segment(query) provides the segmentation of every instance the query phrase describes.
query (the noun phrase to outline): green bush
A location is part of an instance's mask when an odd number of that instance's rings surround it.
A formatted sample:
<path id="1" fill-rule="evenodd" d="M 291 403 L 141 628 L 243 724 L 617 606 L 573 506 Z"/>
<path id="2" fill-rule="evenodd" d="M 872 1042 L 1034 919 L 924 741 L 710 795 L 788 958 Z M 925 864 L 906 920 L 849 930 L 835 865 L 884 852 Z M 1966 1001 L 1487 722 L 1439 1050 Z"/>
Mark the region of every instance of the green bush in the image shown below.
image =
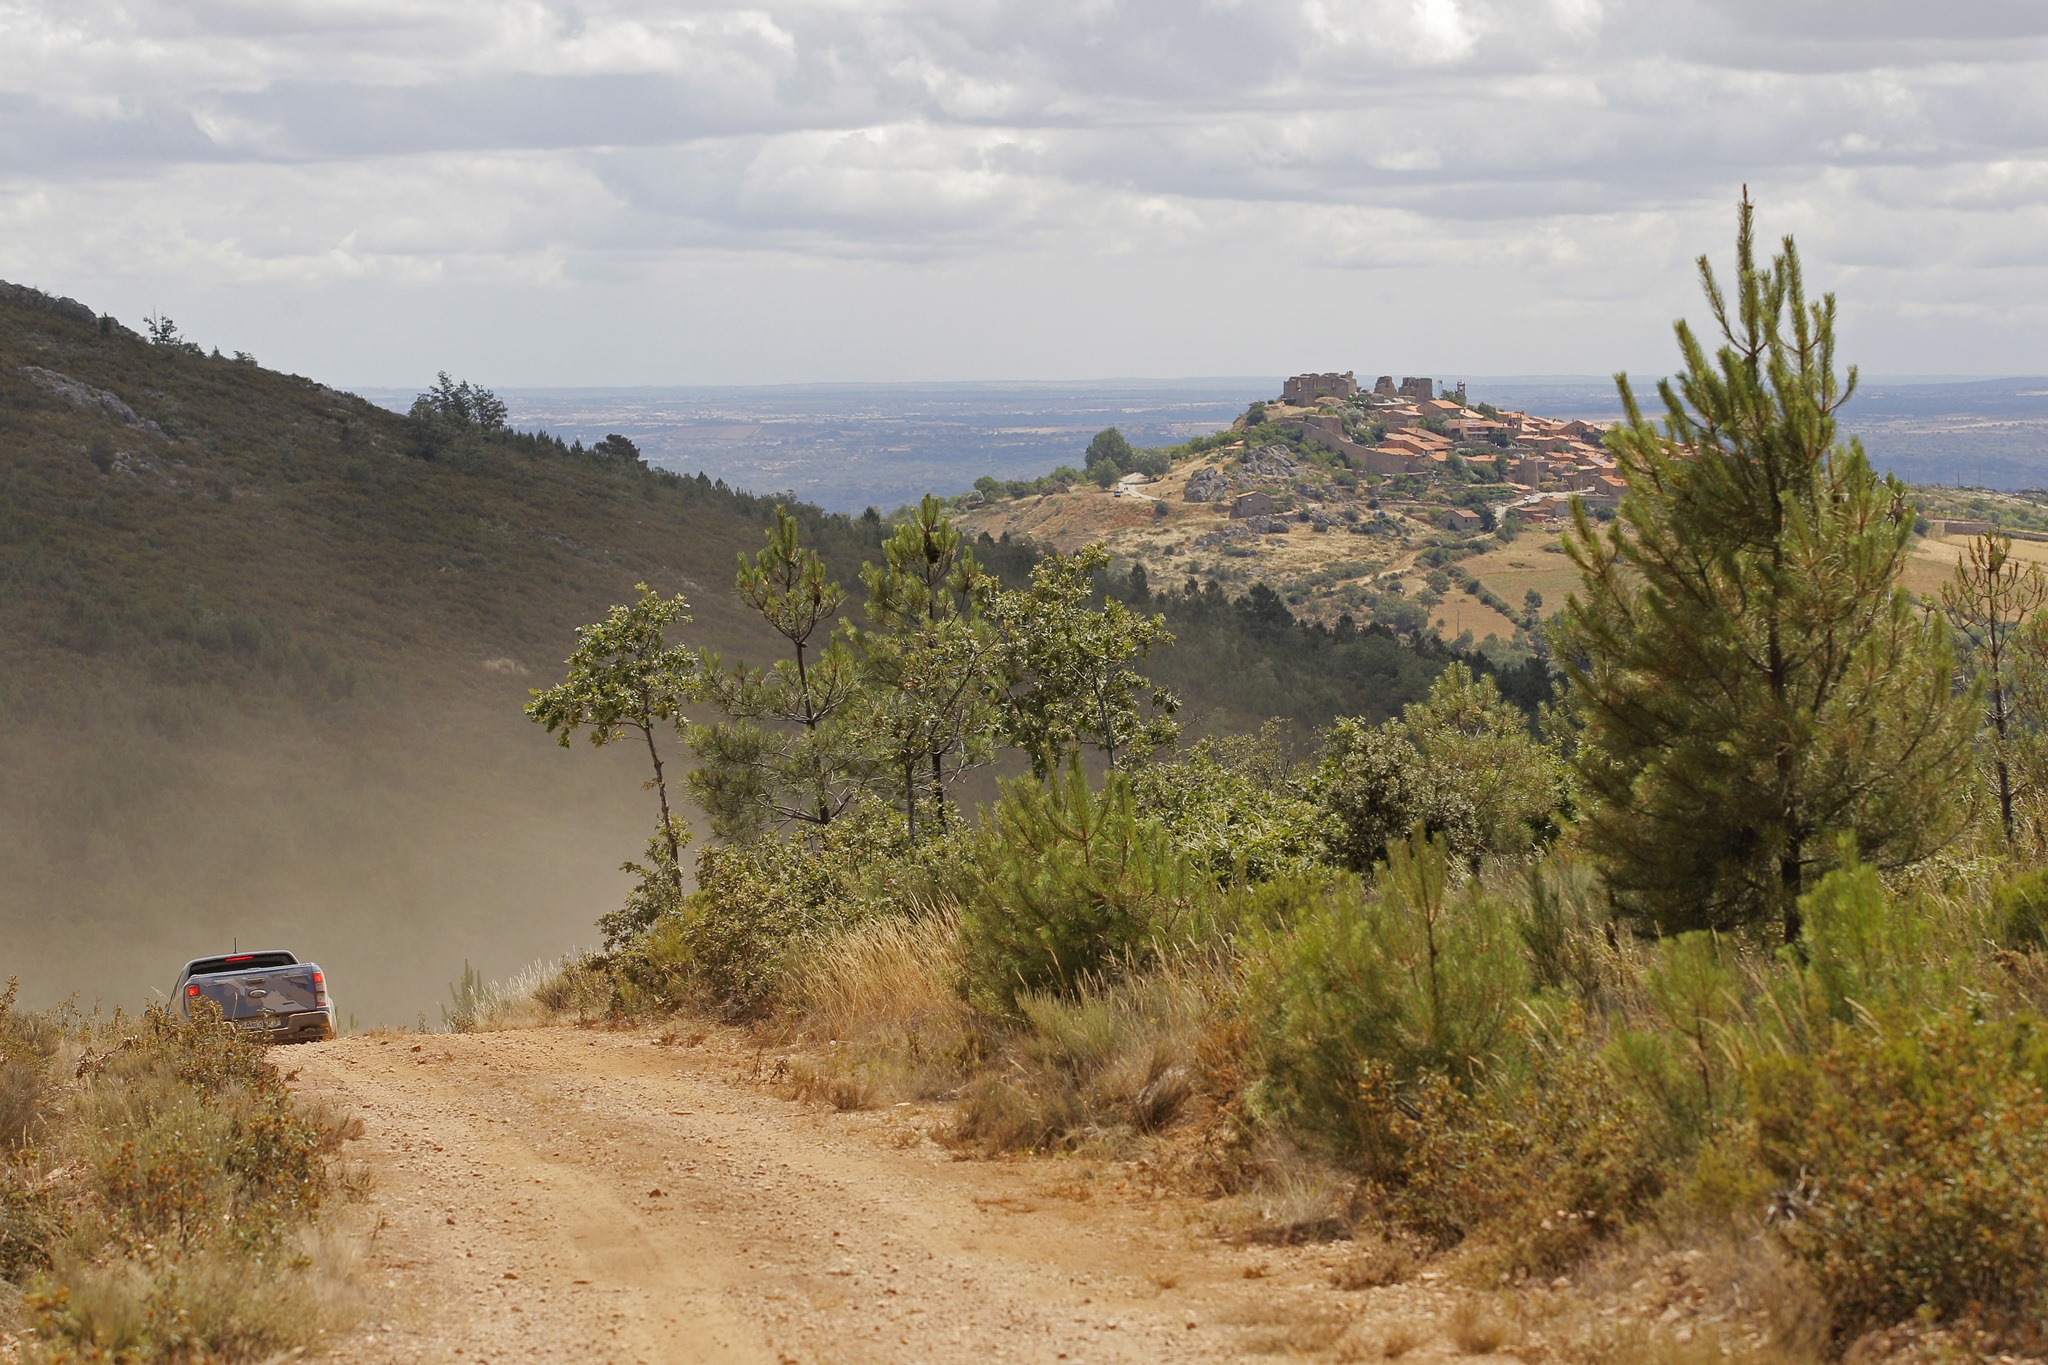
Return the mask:
<path id="1" fill-rule="evenodd" d="M 1333 877 L 1309 891 L 1300 921 L 1268 943 L 1250 985 L 1265 1072 L 1255 1100 L 1266 1116 L 1321 1139 L 1337 1154 L 1383 1177 L 1398 1171 L 1404 1144 L 1389 1124 L 1389 1108 L 1373 1099 L 1375 1088 L 1397 1093 L 1440 1075 L 1469 1088 L 1509 1040 L 1509 1021 L 1527 981 L 1522 946 L 1509 910 L 1474 884 L 1453 888 L 1450 855 L 1443 841 L 1416 828 L 1405 845 L 1393 845 L 1378 886 L 1368 895 L 1356 879 Z"/>
<path id="2" fill-rule="evenodd" d="M 975 843 L 961 915 L 966 989 L 970 1002 L 989 1014 L 1013 1016 L 1024 993 L 1072 994 L 1085 980 L 1115 975 L 1146 960 L 1187 928 L 1205 881 L 1162 824 L 1137 813 L 1128 776 L 1110 772 L 1100 793 L 1092 792 L 1077 759 L 1042 783 L 1029 778 L 1010 781 Z"/>
<path id="3" fill-rule="evenodd" d="M 1960 1009 L 1915 1022 L 1838 1027 L 1831 1045 L 1810 1060 L 1781 1056 L 1760 1067 L 1754 1104 L 1760 1154 L 1785 1191 L 1785 1237 L 1811 1270 L 1844 1336 L 1927 1313 L 1949 1320 L 1979 1314 L 2025 1318 L 2048 1309 L 2048 1088 L 2048 1032 L 2037 1018 L 1991 1022 Z"/>
<path id="4" fill-rule="evenodd" d="M 812 947 L 866 919 L 913 910 L 917 902 L 937 894 L 957 860 L 953 840 L 933 840 L 913 850 L 904 849 L 901 817 L 877 803 L 858 803 L 822 829 L 790 838 L 768 837 L 755 842 L 707 848 L 698 857 L 698 887 L 680 916 L 680 934 L 660 957 L 695 978 L 730 1018 L 757 1017 L 783 1002 L 795 988 L 787 972 Z M 659 966 L 652 955 L 642 953 L 647 966 Z"/>
<path id="5" fill-rule="evenodd" d="M 2038 951 L 2048 947 L 2048 868 L 2022 874 L 1994 890 L 1992 900 L 1995 921 L 2000 927 L 2004 944 L 2007 948 L 2024 951 Z"/>
<path id="6" fill-rule="evenodd" d="M 1133 798 L 1142 814 L 1165 825 L 1178 845 L 1218 883 L 1255 882 L 1309 870 L 1324 859 L 1332 830 L 1327 814 L 1284 775 L 1259 770 L 1273 765 L 1247 761 L 1243 744 L 1206 738 L 1173 759 L 1140 768 L 1131 774 Z M 1277 745 L 1282 739 L 1270 726 L 1258 737 Z"/>
<path id="7" fill-rule="evenodd" d="M 1843 865 L 1831 871 L 1800 901 L 1809 993 L 1829 1017 L 1846 1022 L 1860 1012 L 1937 1002 L 1941 997 L 1939 985 L 1947 970 L 1932 951 L 1932 926 L 1927 915 L 1908 899 L 1888 896 L 1874 868 L 1855 859 L 1852 847 L 1843 847 Z"/>

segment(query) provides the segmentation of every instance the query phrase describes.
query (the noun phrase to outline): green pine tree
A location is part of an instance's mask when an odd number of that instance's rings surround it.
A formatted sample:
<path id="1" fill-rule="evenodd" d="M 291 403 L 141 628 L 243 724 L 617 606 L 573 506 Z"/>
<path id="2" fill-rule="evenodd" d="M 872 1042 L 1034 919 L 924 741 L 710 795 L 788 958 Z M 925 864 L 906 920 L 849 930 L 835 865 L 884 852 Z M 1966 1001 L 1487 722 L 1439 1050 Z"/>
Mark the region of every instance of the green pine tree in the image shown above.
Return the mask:
<path id="1" fill-rule="evenodd" d="M 866 785 L 872 767 L 858 729 L 847 719 L 857 688 L 855 664 L 843 634 L 831 625 L 845 595 L 815 552 L 800 543 L 796 519 L 780 505 L 762 551 L 752 559 L 740 555 L 735 583 L 738 596 L 790 645 L 790 656 L 763 670 L 704 651 L 693 683 L 695 692 L 727 714 L 725 722 L 689 726 L 686 733 L 699 763 L 686 780 L 718 837 L 745 843 L 771 827 L 794 823 L 811 829 L 829 824 Z"/>
<path id="2" fill-rule="evenodd" d="M 857 633 L 863 688 L 857 720 L 899 792 L 910 841 L 944 829 L 950 815 L 949 790 L 967 770 L 994 761 L 996 692 L 1000 682 L 1000 641 L 981 613 L 995 586 L 936 498 L 927 494 L 915 515 L 898 526 L 883 546 L 883 562 L 862 567 L 870 629 Z"/>
<path id="3" fill-rule="evenodd" d="M 1711 355 L 1686 323 L 1675 325 L 1685 370 L 1658 388 L 1666 410 L 1661 424 L 1645 417 L 1625 376 L 1616 376 L 1627 418 L 1608 438 L 1628 487 L 1613 525 L 1597 530 L 1579 509 L 1566 546 L 1582 576 L 1554 631 L 1582 734 L 1575 761 L 1589 806 L 1579 830 L 1623 909 L 1665 932 L 1776 920 L 1790 941 L 1799 937 L 1798 899 L 1838 847 L 1830 832 L 1851 833 L 1864 857 L 1881 866 L 1906 865 L 1952 836 L 1977 707 L 1955 689 L 1945 626 L 1920 619 L 1898 584 L 1912 524 L 1901 483 L 1875 477 L 1858 442 L 1838 440 L 1836 416 L 1856 384 L 1835 374 L 1834 297 L 1808 304 L 1792 239 L 1766 267 L 1754 258 L 1752 207 L 1745 193 L 1739 212 L 1738 272 L 1731 301 L 1704 256 L 1698 268 L 1722 345 Z"/>

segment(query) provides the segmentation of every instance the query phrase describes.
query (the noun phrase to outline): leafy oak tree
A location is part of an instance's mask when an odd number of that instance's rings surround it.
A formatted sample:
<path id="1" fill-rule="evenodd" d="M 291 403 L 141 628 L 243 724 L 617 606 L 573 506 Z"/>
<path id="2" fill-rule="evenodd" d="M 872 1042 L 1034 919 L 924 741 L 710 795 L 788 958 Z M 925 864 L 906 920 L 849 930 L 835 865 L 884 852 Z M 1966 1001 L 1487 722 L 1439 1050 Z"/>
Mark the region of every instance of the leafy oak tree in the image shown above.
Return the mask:
<path id="1" fill-rule="evenodd" d="M 1341 720 L 1329 731 L 1312 790 L 1331 823 L 1331 850 L 1342 864 L 1363 872 L 1387 857 L 1388 844 L 1408 838 L 1415 826 L 1442 840 L 1453 855 L 1474 868 L 1488 855 L 1520 855 L 1553 835 L 1568 801 L 1566 769 L 1558 749 L 1531 733 L 1526 714 L 1503 698 L 1490 677 L 1476 676 L 1462 663 L 1453 663 L 1437 680 L 1426 699 L 1408 705 L 1400 717 L 1375 727 L 1355 719 Z"/>
<path id="2" fill-rule="evenodd" d="M 1031 755 L 1038 777 L 1048 777 L 1050 763 L 1086 743 L 1101 751 L 1113 767 L 1171 744 L 1179 729 L 1172 717 L 1180 704 L 1171 692 L 1152 683 L 1132 665 L 1174 638 L 1160 615 L 1143 616 L 1113 597 L 1093 607 L 1095 574 L 1109 562 L 1108 551 L 1098 543 L 1071 555 L 1048 553 L 1033 569 L 1029 587 L 995 593 L 989 611 L 1005 643 L 1008 686 L 1002 723 L 1007 741 Z"/>
<path id="3" fill-rule="evenodd" d="M 1898 583 L 1912 520 L 1901 483 L 1875 476 L 1858 442 L 1838 440 L 1836 415 L 1855 387 L 1835 372 L 1834 297 L 1808 303 L 1793 240 L 1765 266 L 1756 261 L 1751 202 L 1741 201 L 1732 299 L 1703 256 L 1699 273 L 1721 343 L 1712 354 L 1683 320 L 1675 325 L 1684 371 L 1659 385 L 1663 420 L 1646 418 L 1625 375 L 1616 376 L 1626 418 L 1607 438 L 1627 487 L 1614 523 L 1598 529 L 1579 507 L 1565 546 L 1581 574 L 1553 634 L 1581 731 L 1574 764 L 1589 804 L 1578 829 L 1624 911 L 1666 932 L 1776 921 L 1789 942 L 1800 937 L 1799 900 L 1849 833 L 1864 856 L 1883 867 L 1907 864 L 1940 846 L 1956 829 L 1952 788 L 1968 763 L 1975 702 L 1956 693 L 1945 625 L 1919 619 Z"/>
<path id="4" fill-rule="evenodd" d="M 690 621 L 687 602 L 681 595 L 666 599 L 642 582 L 637 601 L 612 607 L 603 621 L 577 628 L 577 646 L 567 661 L 567 680 L 550 689 L 533 690 L 524 714 L 542 726 L 566 749 L 578 730 L 587 730 L 593 747 L 602 748 L 633 733 L 640 736 L 648 752 L 653 774 L 646 786 L 658 792 L 661 824 L 656 837 L 667 851 L 663 874 L 681 895 L 681 847 L 688 834 L 670 808 L 657 731 L 682 722 L 682 708 L 696 668 L 688 649 L 667 643 L 667 628 Z"/>

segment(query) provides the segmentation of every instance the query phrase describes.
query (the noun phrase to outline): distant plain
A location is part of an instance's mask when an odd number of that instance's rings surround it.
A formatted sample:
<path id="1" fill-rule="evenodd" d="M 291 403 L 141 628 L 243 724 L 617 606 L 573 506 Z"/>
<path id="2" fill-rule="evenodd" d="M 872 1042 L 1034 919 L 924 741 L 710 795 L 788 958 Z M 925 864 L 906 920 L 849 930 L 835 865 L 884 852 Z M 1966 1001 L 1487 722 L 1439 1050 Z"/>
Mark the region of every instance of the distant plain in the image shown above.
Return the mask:
<path id="1" fill-rule="evenodd" d="M 735 487 L 763 493 L 789 492 L 831 510 L 893 509 L 930 492 L 954 496 L 985 474 L 1004 479 L 1039 477 L 1064 463 L 1079 467 L 1088 438 L 1103 427 L 1117 426 L 1135 446 L 1173 444 L 1226 427 L 1251 401 L 1277 395 L 1278 377 L 1052 383 L 834 384 L 734 387 L 501 389 L 515 425 L 590 443 L 612 432 L 626 434 L 657 467 L 708 474 Z M 1909 482 L 2015 490 L 2048 486 L 2048 377 L 1870 380 L 1843 413 L 1846 429 L 1861 438 L 1877 466 Z M 1596 376 L 1508 376 L 1466 380 L 1471 399 L 1555 416 L 1614 421 L 1622 412 L 1612 379 Z M 377 388 L 358 391 L 379 405 L 402 412 L 413 400 L 411 391 Z M 1655 408 L 1655 375 L 1636 376 L 1639 400 Z"/>
<path id="2" fill-rule="evenodd" d="M 1115 425 L 1136 446 L 1176 444 L 1227 427 L 1253 400 L 1278 393 L 1277 377 L 1048 383 L 813 385 L 734 387 L 499 389 L 514 425 L 590 444 L 613 431 L 630 437 L 654 466 L 724 479 L 729 485 L 763 493 L 787 492 L 832 511 L 891 510 L 931 493 L 963 493 L 983 474 L 1002 479 L 1037 477 L 1066 462 L 1077 467 L 1092 434 Z M 403 390 L 363 389 L 360 396 L 395 410 L 404 411 L 415 395 Z"/>

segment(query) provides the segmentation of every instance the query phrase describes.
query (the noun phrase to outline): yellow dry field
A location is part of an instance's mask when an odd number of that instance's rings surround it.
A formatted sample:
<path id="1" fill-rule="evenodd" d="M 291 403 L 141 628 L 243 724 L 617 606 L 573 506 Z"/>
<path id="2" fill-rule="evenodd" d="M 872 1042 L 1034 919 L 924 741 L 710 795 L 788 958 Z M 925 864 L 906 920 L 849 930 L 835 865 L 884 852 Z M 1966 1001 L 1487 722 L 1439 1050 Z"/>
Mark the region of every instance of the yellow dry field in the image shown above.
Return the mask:
<path id="1" fill-rule="evenodd" d="M 1492 608 L 1459 590 L 1454 589 L 1433 609 L 1432 622 L 1440 636 L 1447 641 L 1454 641 L 1465 631 L 1471 631 L 1476 641 L 1482 641 L 1489 635 L 1497 636 L 1504 641 L 1512 639 L 1516 627 L 1514 623 Z"/>
<path id="2" fill-rule="evenodd" d="M 1951 578 L 1957 565 L 1974 537 L 1962 536 L 1945 537 L 1926 536 L 1915 545 L 1902 577 L 1902 584 L 1917 597 L 1930 602 L 1938 601 L 1941 586 Z M 2023 562 L 2042 565 L 2048 572 L 2048 543 L 2018 540 L 2012 540 L 2012 557 Z"/>
<path id="3" fill-rule="evenodd" d="M 1513 543 L 1460 561 L 1464 568 L 1517 610 L 1531 588 L 1542 595 L 1544 617 L 1554 615 L 1579 579 L 1569 557 L 1551 548 L 1559 544 L 1559 533 L 1549 530 L 1526 530 L 1517 535 Z"/>

